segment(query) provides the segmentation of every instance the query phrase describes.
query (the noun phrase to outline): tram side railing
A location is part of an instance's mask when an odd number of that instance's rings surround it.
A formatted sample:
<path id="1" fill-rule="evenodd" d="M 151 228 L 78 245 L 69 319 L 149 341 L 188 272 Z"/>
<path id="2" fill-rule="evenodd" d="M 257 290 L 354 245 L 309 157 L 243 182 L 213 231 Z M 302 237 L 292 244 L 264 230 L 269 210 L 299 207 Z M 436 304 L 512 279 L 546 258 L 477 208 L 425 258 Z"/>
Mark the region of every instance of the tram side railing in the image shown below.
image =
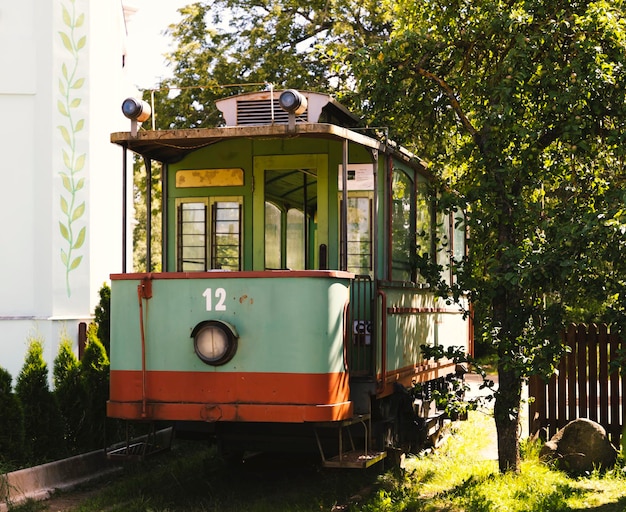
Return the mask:
<path id="1" fill-rule="evenodd" d="M 351 291 L 349 317 L 351 336 L 349 354 L 350 373 L 352 377 L 360 377 L 373 376 L 375 372 L 375 364 L 374 351 L 376 336 L 376 326 L 374 308 L 374 285 L 370 275 L 356 275 L 353 281 Z"/>

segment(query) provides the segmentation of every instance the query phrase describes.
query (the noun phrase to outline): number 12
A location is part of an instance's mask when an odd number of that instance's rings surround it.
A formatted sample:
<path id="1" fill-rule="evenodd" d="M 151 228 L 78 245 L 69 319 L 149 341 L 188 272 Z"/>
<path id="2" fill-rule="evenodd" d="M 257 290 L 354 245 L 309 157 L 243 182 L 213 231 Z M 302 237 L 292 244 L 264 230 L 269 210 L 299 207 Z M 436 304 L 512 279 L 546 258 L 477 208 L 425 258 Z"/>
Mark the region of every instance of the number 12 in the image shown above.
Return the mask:
<path id="1" fill-rule="evenodd" d="M 225 299 L 226 301 L 226 292 L 224 288 L 217 288 L 214 295 L 217 300 L 214 310 L 217 311 L 226 311 Z M 205 297 L 206 305 L 206 311 L 213 311 L 213 294 L 211 288 L 206 288 L 202 295 Z"/>

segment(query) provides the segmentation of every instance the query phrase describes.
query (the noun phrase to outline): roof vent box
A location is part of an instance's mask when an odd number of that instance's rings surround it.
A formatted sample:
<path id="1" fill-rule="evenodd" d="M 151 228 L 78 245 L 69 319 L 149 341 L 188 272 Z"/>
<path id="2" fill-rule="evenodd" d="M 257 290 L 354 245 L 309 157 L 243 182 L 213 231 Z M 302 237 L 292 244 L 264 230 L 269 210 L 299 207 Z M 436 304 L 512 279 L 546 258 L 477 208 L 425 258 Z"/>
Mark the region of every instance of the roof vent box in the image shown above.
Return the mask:
<path id="1" fill-rule="evenodd" d="M 279 105 L 279 98 L 282 91 L 268 91 L 248 93 L 227 97 L 216 101 L 217 108 L 222 112 L 226 126 L 289 124 L 289 114 Z M 341 112 L 344 116 L 357 120 L 350 112 L 326 94 L 310 92 L 300 92 L 307 100 L 307 109 L 301 114 L 296 116 L 296 123 L 312 123 L 325 122 L 328 117 L 325 112 L 330 107 Z"/>

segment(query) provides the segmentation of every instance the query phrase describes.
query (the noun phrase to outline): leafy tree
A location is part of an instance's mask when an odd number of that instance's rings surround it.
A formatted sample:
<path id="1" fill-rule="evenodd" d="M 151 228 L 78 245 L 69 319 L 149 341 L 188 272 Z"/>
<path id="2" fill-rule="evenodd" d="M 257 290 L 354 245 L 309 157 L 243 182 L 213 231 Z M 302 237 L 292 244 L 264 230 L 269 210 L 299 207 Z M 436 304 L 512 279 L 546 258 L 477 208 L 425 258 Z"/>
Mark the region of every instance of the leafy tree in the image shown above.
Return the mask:
<path id="1" fill-rule="evenodd" d="M 619 314 L 619 297 L 623 298 L 623 264 L 618 256 L 624 245 L 624 193 L 618 185 L 624 180 L 623 162 L 626 76 L 626 29 L 622 2 L 556 1 L 531 0 L 515 1 L 456 0 L 446 3 L 397 1 L 394 29 L 388 42 L 358 50 L 354 69 L 361 91 L 367 94 L 370 119 L 394 125 L 394 136 L 447 170 L 439 206 L 444 209 L 462 208 L 472 238 L 468 258 L 458 262 L 459 280 L 452 286 L 437 282 L 444 297 L 456 297 L 464 290 L 469 290 L 482 336 L 497 348 L 499 383 L 495 406 L 501 471 L 519 470 L 518 426 L 522 380 L 532 373 L 549 373 L 562 350 L 558 338 L 562 320 L 585 299 Z"/>
<path id="2" fill-rule="evenodd" d="M 271 86 L 324 91 L 333 90 L 349 102 L 355 97 L 349 62 L 352 52 L 345 51 L 386 39 L 391 29 L 391 14 L 388 1 L 326 0 L 264 0 L 252 2 L 244 0 L 214 0 L 194 3 L 181 9 L 182 19 L 178 24 L 170 26 L 167 33 L 175 41 L 176 47 L 168 56 L 175 77 L 163 81 L 154 95 L 157 128 L 193 128 L 220 125 L 221 115 L 214 105 L 214 99 Z M 151 99 L 146 92 L 145 99 Z"/>
<path id="3" fill-rule="evenodd" d="M 22 405 L 24 413 L 24 428 L 27 457 L 37 463 L 62 457 L 65 453 L 65 448 L 63 436 L 63 423 L 55 395 L 49 390 L 47 365 L 43 357 L 43 341 L 38 338 L 31 338 L 23 367 L 17 379 L 15 391 Z"/>

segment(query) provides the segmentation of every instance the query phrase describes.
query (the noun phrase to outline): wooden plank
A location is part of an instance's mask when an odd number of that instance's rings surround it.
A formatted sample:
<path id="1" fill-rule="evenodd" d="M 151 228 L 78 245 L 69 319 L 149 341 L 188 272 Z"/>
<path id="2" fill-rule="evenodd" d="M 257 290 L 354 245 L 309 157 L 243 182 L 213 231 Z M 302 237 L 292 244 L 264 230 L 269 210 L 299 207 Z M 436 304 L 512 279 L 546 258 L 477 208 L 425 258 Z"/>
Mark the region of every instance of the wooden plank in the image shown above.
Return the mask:
<path id="1" fill-rule="evenodd" d="M 547 422 L 549 434 L 549 438 L 550 438 L 557 433 L 559 427 L 558 423 L 557 408 L 556 377 L 554 374 L 549 380 L 547 384 Z"/>
<path id="2" fill-rule="evenodd" d="M 558 371 L 557 386 L 558 392 L 557 415 L 557 427 L 561 428 L 567 424 L 567 386 L 568 372 L 567 357 L 563 356 L 561 359 L 558 366 Z M 562 331 L 562 343 L 566 345 L 567 337 L 565 331 Z"/>
<path id="3" fill-rule="evenodd" d="M 529 403 L 528 426 L 529 432 L 532 437 L 541 427 L 539 410 L 540 406 L 538 375 L 532 375 L 529 377 L 528 386 Z"/>
<path id="4" fill-rule="evenodd" d="M 621 429 L 620 414 L 620 386 L 619 382 L 620 378 L 620 373 L 618 369 L 612 371 L 609 367 L 610 389 L 610 424 L 609 428 L 610 436 L 612 441 L 619 437 Z M 618 340 L 616 335 L 612 334 L 609 337 L 610 357 L 609 361 L 615 361 L 619 358 L 618 351 Z"/>
<path id="5" fill-rule="evenodd" d="M 600 416 L 599 423 L 607 429 L 609 422 L 608 410 L 609 412 L 608 383 L 608 337 L 606 329 L 599 331 L 598 340 L 599 368 L 599 379 L 598 383 L 599 387 L 599 400 Z"/>
<path id="6" fill-rule="evenodd" d="M 568 326 L 567 335 L 567 345 L 570 347 L 571 351 L 567 356 L 567 374 L 568 385 L 567 394 L 568 416 L 568 420 L 576 419 L 576 338 L 577 326 L 573 325 Z"/>
<path id="7" fill-rule="evenodd" d="M 588 394 L 589 398 L 589 402 L 588 406 L 589 410 L 589 414 L 588 418 L 594 421 L 598 422 L 598 348 L 597 344 L 598 334 L 598 328 L 589 331 L 587 340 L 588 358 L 588 382 L 589 390 Z"/>
<path id="8" fill-rule="evenodd" d="M 620 397 L 620 407 L 622 411 L 622 416 L 620 424 L 622 427 L 619 432 L 616 441 L 618 443 L 614 446 L 619 446 L 622 441 L 621 437 L 626 429 L 626 368 L 622 367 L 622 371 L 620 373 L 620 379 L 622 383 L 621 389 L 622 393 Z M 624 358 L 624 350 L 626 350 L 626 344 L 623 339 L 619 338 L 619 350 Z"/>
<path id="9" fill-rule="evenodd" d="M 577 358 L 576 362 L 577 370 L 577 393 L 578 398 L 577 417 L 580 418 L 588 418 L 587 401 L 587 349 L 586 345 L 587 331 L 581 324 L 577 330 L 576 343 Z M 589 331 L 595 329 L 595 325 L 589 325 Z"/>

